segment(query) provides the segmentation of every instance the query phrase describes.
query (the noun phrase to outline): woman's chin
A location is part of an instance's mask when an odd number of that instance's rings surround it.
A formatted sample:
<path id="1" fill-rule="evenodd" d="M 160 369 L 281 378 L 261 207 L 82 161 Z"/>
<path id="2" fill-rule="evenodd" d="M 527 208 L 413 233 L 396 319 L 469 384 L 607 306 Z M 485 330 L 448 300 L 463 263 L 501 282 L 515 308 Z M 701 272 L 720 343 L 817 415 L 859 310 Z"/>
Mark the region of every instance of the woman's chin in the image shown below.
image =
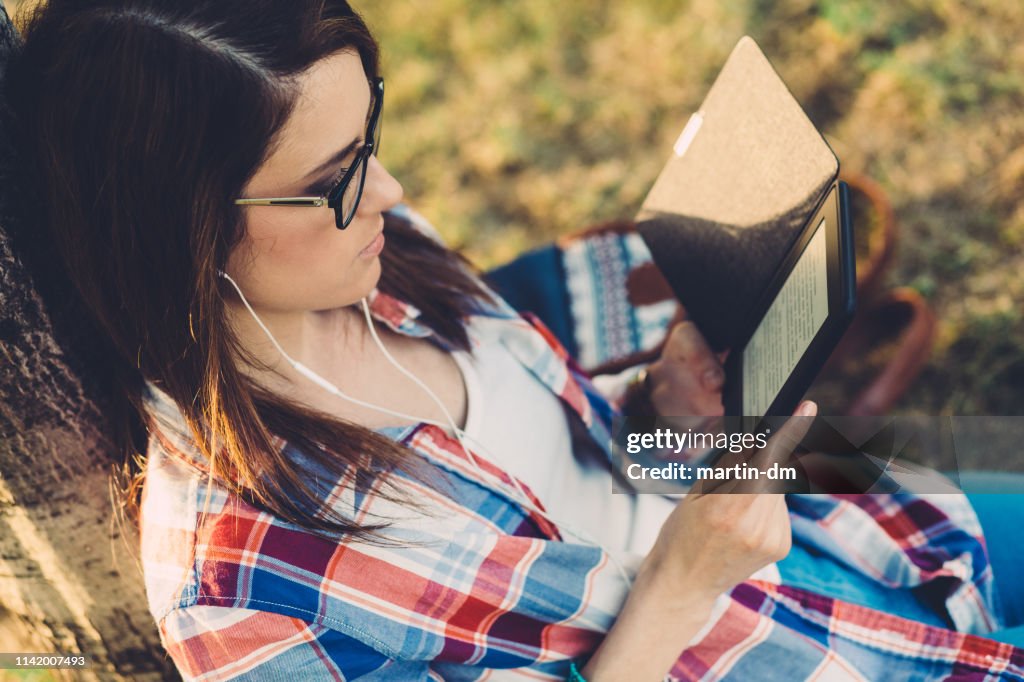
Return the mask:
<path id="1" fill-rule="evenodd" d="M 381 276 L 381 262 L 379 257 L 375 257 L 368 262 L 357 262 L 356 267 L 362 266 L 365 271 L 359 275 L 358 282 L 346 282 L 344 294 L 325 303 L 322 307 L 318 307 L 317 311 L 326 311 L 344 307 L 359 303 L 364 298 L 368 297 L 377 286 Z"/>

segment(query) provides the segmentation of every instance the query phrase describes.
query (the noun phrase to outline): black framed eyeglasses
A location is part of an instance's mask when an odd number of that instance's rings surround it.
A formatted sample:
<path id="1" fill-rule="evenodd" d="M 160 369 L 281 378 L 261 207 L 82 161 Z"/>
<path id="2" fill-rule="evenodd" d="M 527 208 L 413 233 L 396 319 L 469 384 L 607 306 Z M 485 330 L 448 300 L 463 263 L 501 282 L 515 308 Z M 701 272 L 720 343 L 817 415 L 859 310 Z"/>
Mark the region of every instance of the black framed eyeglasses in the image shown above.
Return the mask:
<path id="1" fill-rule="evenodd" d="M 236 205 L 255 206 L 328 207 L 335 211 L 336 228 L 343 230 L 350 224 L 356 213 L 364 188 L 370 156 L 378 153 L 380 145 L 381 127 L 379 120 L 383 103 L 384 85 L 383 78 L 378 77 L 370 82 L 372 101 L 372 107 L 367 126 L 364 144 L 357 150 L 355 160 L 342 176 L 324 195 L 317 197 L 290 197 L 242 198 L 234 200 Z"/>

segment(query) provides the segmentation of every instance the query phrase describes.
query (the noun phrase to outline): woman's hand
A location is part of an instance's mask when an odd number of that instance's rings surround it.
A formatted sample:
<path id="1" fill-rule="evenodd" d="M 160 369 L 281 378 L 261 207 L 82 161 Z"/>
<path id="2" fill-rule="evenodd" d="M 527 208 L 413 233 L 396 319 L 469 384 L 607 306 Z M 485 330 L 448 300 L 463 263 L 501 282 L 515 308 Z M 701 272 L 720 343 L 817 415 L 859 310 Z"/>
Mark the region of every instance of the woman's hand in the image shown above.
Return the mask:
<path id="1" fill-rule="evenodd" d="M 725 483 L 702 481 L 679 503 L 664 524 L 654 546 L 646 558 L 617 622 L 586 666 L 583 675 L 592 682 L 623 679 L 660 680 L 690 640 L 705 624 L 718 597 L 763 567 L 786 556 L 791 546 L 791 528 L 784 495 L 766 492 L 771 484 L 766 480 L 732 480 Z M 803 402 L 793 417 L 768 440 L 767 447 L 758 451 L 724 455 L 723 466 L 744 462 L 763 470 L 775 463 L 783 465 L 806 433 L 817 410 L 813 402 Z M 699 487 L 706 484 L 716 485 L 713 492 Z"/>
<path id="2" fill-rule="evenodd" d="M 773 483 L 762 476 L 760 480 L 699 481 L 667 518 L 638 578 L 660 584 L 665 593 L 701 592 L 713 599 L 742 581 L 761 568 L 786 556 L 791 546 L 791 528 L 784 495 L 767 492 Z M 719 464 L 727 466 L 744 462 L 763 471 L 777 463 L 782 466 L 805 435 L 816 412 L 815 403 L 807 401 L 799 406 L 795 414 L 769 439 L 766 447 L 753 453 L 727 453 Z M 712 490 L 701 489 L 709 485 L 717 486 Z"/>
<path id="3" fill-rule="evenodd" d="M 715 355 L 694 323 L 688 320 L 675 324 L 670 331 L 660 357 L 647 367 L 647 377 L 645 383 L 649 393 L 648 397 L 656 415 L 671 417 L 687 417 L 692 416 L 713 417 L 723 415 L 722 392 L 725 377 L 721 362 L 724 358 Z"/>

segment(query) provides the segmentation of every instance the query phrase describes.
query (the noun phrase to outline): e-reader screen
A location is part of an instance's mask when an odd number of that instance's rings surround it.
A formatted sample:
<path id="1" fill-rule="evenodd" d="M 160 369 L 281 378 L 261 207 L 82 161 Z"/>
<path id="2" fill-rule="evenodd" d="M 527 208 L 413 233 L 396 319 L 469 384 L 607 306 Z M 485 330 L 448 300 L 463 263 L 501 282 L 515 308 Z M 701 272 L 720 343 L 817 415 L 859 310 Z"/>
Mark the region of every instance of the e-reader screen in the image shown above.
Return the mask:
<path id="1" fill-rule="evenodd" d="M 773 280 L 762 293 L 751 314 L 753 332 L 735 348 L 726 361 L 726 385 L 723 392 L 723 400 L 727 415 L 744 416 L 743 430 L 749 430 L 754 421 L 768 415 L 789 416 L 823 366 L 849 324 L 855 307 L 855 268 L 847 189 L 844 183 L 836 182 L 812 216 L 787 258 L 780 265 Z"/>
<path id="2" fill-rule="evenodd" d="M 828 260 L 826 236 L 826 217 L 822 217 L 807 245 L 743 351 L 742 366 L 742 380 L 743 390 L 742 411 L 744 415 L 765 415 L 778 394 L 828 317 L 829 308 L 828 285 Z"/>

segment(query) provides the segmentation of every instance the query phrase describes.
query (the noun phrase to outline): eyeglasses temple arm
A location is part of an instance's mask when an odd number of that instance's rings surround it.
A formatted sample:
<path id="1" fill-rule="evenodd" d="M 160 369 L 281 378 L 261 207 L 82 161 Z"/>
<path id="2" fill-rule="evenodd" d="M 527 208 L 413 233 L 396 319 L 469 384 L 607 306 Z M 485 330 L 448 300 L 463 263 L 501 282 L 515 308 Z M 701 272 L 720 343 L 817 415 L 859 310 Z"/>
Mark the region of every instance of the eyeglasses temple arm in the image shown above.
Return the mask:
<path id="1" fill-rule="evenodd" d="M 327 203 L 326 199 L 321 197 L 274 197 L 272 198 L 254 198 L 236 199 L 234 203 L 237 205 L 254 205 L 258 206 L 275 205 L 310 207 L 322 207 Z"/>

